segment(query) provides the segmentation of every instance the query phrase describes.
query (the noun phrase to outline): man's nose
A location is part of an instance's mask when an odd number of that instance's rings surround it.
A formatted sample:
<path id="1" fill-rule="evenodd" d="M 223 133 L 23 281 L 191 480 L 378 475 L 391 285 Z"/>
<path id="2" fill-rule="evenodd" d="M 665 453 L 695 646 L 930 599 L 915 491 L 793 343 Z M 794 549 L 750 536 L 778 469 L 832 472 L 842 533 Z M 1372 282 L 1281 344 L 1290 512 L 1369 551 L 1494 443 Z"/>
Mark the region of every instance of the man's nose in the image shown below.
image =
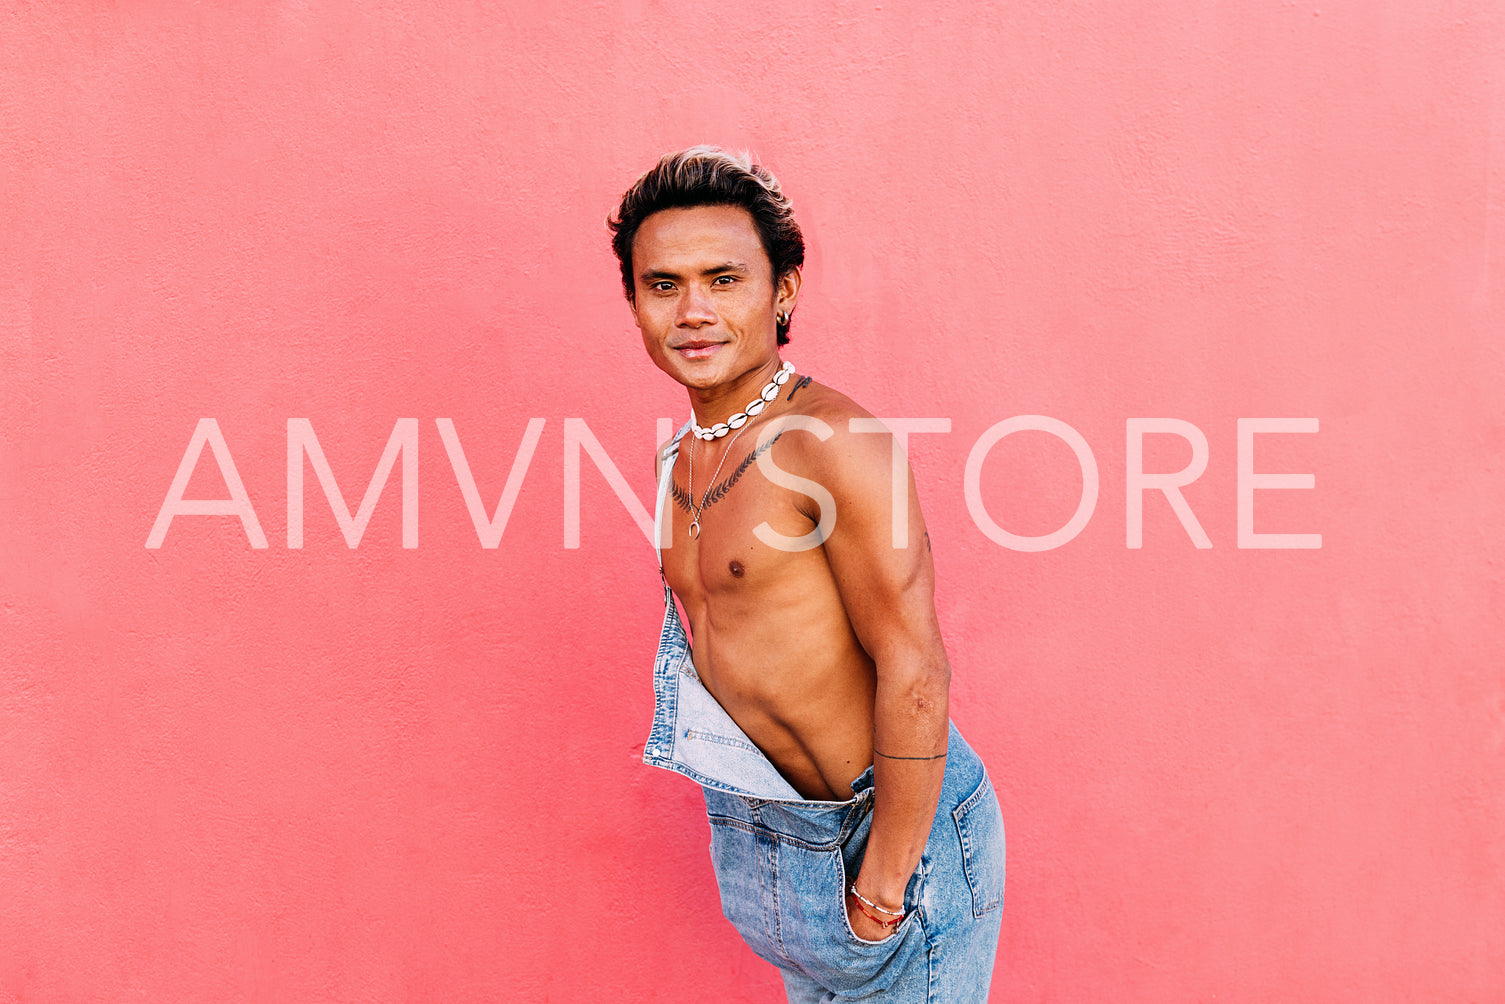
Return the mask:
<path id="1" fill-rule="evenodd" d="M 692 287 L 685 292 L 680 302 L 680 307 L 676 321 L 679 326 L 698 327 L 716 323 L 717 317 L 712 305 L 707 291 Z"/>

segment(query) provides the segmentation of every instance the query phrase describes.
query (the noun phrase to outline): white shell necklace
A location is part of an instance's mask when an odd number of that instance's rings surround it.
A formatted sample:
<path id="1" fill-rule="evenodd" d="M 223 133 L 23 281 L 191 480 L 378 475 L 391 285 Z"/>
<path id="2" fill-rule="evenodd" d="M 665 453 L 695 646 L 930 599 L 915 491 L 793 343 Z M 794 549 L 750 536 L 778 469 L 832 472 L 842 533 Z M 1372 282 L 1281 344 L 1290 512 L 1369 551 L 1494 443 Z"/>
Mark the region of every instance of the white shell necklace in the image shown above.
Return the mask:
<path id="1" fill-rule="evenodd" d="M 695 437 L 706 441 L 723 437 L 733 430 L 740 429 L 751 418 L 759 415 L 777 395 L 779 388 L 785 384 L 794 370 L 793 362 L 785 361 L 769 383 L 764 386 L 758 398 L 754 399 L 743 411 L 733 415 L 725 423 L 718 423 L 710 427 L 703 427 L 696 423 L 692 412 L 693 433 Z"/>
<path id="2" fill-rule="evenodd" d="M 687 466 L 687 494 L 693 507 L 688 532 L 690 539 L 698 539 L 700 528 L 699 516 L 707 506 L 717 477 L 742 430 L 750 419 L 760 414 L 777 395 L 779 388 L 787 382 L 794 369 L 793 363 L 786 361 L 756 399 L 742 412 L 732 416 L 726 423 L 720 423 L 707 429 L 696 424 L 692 415 L 694 438 L 708 440 L 724 437 L 730 430 L 738 430 L 728 444 L 721 459 L 711 477 L 711 482 L 699 504 L 694 503 L 693 479 L 694 441 L 690 443 Z"/>

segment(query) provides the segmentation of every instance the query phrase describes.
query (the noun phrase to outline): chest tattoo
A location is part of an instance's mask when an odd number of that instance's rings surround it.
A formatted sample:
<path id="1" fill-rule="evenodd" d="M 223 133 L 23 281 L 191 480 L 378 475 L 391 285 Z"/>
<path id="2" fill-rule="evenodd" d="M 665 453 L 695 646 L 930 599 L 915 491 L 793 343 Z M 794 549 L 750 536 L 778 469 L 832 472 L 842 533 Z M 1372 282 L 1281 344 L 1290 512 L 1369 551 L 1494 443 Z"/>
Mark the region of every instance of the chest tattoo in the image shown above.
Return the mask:
<path id="1" fill-rule="evenodd" d="M 781 431 L 749 453 L 727 477 L 708 491 L 702 504 L 702 511 L 712 505 L 726 495 L 734 485 L 758 458 L 769 450 L 776 441 L 783 435 Z M 687 513 L 694 513 L 693 501 L 685 490 L 671 477 L 671 493 L 676 504 Z"/>

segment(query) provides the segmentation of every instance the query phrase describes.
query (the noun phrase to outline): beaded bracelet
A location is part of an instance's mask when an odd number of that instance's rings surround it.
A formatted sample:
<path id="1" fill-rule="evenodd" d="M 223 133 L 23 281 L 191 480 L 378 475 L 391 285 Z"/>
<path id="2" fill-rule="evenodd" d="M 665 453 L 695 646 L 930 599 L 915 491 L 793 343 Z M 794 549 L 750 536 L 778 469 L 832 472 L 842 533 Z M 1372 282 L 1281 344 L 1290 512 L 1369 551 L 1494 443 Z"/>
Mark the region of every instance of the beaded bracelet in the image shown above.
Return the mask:
<path id="1" fill-rule="evenodd" d="M 869 900 L 856 890 L 855 881 L 850 884 L 849 892 L 862 904 L 888 916 L 902 919 L 907 913 L 902 910 L 898 912 L 888 910 Z M 888 926 L 893 926 L 873 916 L 871 919 L 878 920 Z M 898 920 L 891 922 L 895 925 Z"/>
<path id="2" fill-rule="evenodd" d="M 877 915 L 868 910 L 868 908 L 859 901 L 858 907 L 860 912 L 870 920 L 884 928 L 891 928 L 895 927 L 902 922 L 903 916 L 895 917 L 890 920 L 883 920 Z"/>

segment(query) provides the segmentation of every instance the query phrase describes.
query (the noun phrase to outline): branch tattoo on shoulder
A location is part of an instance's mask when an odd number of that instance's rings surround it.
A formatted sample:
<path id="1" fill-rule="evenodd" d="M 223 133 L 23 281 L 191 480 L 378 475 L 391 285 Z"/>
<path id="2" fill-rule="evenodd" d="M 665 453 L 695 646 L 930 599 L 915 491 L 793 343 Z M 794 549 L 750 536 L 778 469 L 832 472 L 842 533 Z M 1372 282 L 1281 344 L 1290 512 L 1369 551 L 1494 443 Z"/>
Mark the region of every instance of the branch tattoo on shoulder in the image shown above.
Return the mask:
<path id="1" fill-rule="evenodd" d="M 770 449 L 784 434 L 780 431 L 749 453 L 723 481 L 709 490 L 702 504 L 702 512 L 726 495 L 735 484 L 759 457 Z M 678 481 L 671 478 L 671 494 L 676 504 L 687 513 L 694 513 L 693 501 L 686 490 L 679 485 Z"/>

